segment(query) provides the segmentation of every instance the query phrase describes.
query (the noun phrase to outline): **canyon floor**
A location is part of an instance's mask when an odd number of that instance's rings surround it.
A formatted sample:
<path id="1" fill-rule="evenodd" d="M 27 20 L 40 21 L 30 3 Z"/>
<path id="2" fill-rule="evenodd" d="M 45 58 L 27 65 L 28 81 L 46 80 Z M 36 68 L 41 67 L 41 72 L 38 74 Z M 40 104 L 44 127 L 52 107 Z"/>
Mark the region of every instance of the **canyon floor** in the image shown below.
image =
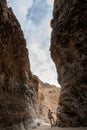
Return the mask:
<path id="1" fill-rule="evenodd" d="M 73 128 L 61 128 L 57 127 L 45 126 L 41 126 L 35 129 L 36 130 L 87 130 L 87 127 L 83 127 Z"/>

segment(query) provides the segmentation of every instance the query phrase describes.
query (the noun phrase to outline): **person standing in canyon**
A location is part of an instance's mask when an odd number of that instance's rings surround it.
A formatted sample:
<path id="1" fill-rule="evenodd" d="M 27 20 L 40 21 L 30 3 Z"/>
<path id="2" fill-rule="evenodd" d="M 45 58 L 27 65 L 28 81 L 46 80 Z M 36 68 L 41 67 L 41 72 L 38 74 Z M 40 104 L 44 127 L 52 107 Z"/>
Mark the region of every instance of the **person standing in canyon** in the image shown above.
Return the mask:
<path id="1" fill-rule="evenodd" d="M 48 112 L 48 117 L 51 125 L 51 127 L 54 122 L 54 118 L 52 114 L 54 113 L 49 109 Z"/>

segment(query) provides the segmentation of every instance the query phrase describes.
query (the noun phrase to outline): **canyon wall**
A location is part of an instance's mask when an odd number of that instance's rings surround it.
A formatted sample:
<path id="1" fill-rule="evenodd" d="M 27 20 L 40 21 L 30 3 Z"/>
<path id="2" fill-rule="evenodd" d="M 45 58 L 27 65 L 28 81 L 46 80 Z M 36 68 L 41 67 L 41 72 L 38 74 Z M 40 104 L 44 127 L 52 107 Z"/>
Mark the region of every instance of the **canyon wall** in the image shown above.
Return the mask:
<path id="1" fill-rule="evenodd" d="M 54 111 L 53 115 L 55 122 L 56 120 L 56 112 L 58 104 L 60 91 L 60 88 L 53 85 L 47 84 L 49 83 L 44 83 L 40 80 L 37 81 L 39 81 L 38 84 L 38 91 L 39 105 L 39 110 L 41 118 L 47 122 L 50 123 L 48 117 L 48 111 L 50 108 L 53 113 Z"/>
<path id="2" fill-rule="evenodd" d="M 38 81 L 36 77 L 32 76 L 30 69 L 30 66 L 28 56 L 28 51 L 26 47 L 26 42 L 24 38 L 24 36 L 18 21 L 17 20 L 11 9 L 12 8 L 8 8 L 5 0 L 0 0 L 0 130 L 27 130 L 31 123 L 32 124 L 34 121 L 34 119 L 37 113 L 38 113 L 37 102 L 37 94 L 38 90 L 37 85 L 38 87 Z"/>
<path id="3" fill-rule="evenodd" d="M 52 29 L 51 41 L 51 45 L 50 49 L 52 58 L 55 63 L 57 70 L 58 76 L 58 80 L 61 86 L 62 86 L 59 101 L 59 106 L 57 110 L 57 125 L 62 127 L 66 127 L 73 126 L 71 127 L 78 126 L 87 126 L 87 27 L 87 0 L 55 0 L 54 3 L 53 18 L 51 22 Z"/>

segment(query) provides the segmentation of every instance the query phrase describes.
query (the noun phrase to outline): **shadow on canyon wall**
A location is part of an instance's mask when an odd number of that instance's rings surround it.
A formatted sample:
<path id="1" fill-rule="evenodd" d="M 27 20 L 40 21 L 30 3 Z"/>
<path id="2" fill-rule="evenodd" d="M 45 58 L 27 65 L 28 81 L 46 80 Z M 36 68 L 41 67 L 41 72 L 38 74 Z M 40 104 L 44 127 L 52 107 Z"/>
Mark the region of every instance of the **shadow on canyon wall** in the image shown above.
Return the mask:
<path id="1" fill-rule="evenodd" d="M 52 29 L 53 27 L 51 38 L 51 45 L 50 49 L 52 58 L 55 63 L 57 70 L 59 79 L 58 80 L 62 87 L 57 112 L 57 125 L 62 127 L 77 126 L 87 126 L 87 80 L 86 82 L 87 76 L 87 41 L 86 37 L 87 32 L 86 28 L 87 14 L 86 12 L 87 2 L 86 0 L 68 0 L 70 1 L 62 0 L 55 0 L 54 4 L 53 17 L 51 23 Z M 0 130 L 27 130 L 31 127 L 35 125 L 35 120 L 38 116 L 39 112 L 38 99 L 38 80 L 37 76 L 33 76 L 30 69 L 30 65 L 28 55 L 28 51 L 26 47 L 26 42 L 22 31 L 20 25 L 13 12 L 12 9 L 7 7 L 6 0 L 0 0 Z"/>
<path id="2" fill-rule="evenodd" d="M 66 127 L 73 126 L 71 127 L 80 126 L 87 126 L 87 27 L 86 29 L 87 23 L 87 0 L 55 0 L 54 4 L 53 17 L 53 18 L 51 22 L 52 29 L 53 27 L 51 38 L 51 45 L 50 49 L 51 51 L 51 55 L 56 66 L 58 74 L 58 80 L 61 86 L 62 86 L 61 91 L 57 113 L 57 125 L 59 126 Z"/>

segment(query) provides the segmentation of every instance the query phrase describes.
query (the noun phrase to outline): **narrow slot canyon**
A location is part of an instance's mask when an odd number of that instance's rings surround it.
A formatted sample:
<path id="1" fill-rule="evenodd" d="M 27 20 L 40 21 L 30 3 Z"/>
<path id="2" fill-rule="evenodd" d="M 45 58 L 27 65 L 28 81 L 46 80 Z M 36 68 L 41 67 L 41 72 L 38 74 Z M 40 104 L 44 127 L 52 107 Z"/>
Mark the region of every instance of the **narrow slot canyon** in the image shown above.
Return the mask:
<path id="1" fill-rule="evenodd" d="M 51 21 L 51 25 L 52 29 L 51 36 L 50 50 L 51 56 L 50 56 L 55 64 L 57 71 L 58 81 L 62 90 L 54 85 L 50 85 L 49 83 L 45 83 L 41 81 L 38 77 L 32 73 L 31 68 L 29 57 L 29 54 L 23 32 L 21 28 L 20 24 L 17 19 L 11 8 L 7 6 L 6 0 L 0 0 L 0 130 L 30 130 L 37 127 L 36 120 L 37 118 L 43 121 L 42 116 L 48 124 L 49 122 L 48 117 L 46 111 L 51 108 L 55 113 L 55 119 L 56 127 L 50 128 L 48 129 L 57 130 L 63 129 L 60 127 L 66 127 L 64 130 L 69 127 L 82 127 L 87 128 L 87 31 L 86 27 L 87 15 L 87 0 L 72 0 L 68 1 L 64 0 L 54 0 L 53 11 L 53 17 Z M 46 105 L 49 104 L 49 107 Z M 43 129 L 45 128 L 40 128 Z"/>

